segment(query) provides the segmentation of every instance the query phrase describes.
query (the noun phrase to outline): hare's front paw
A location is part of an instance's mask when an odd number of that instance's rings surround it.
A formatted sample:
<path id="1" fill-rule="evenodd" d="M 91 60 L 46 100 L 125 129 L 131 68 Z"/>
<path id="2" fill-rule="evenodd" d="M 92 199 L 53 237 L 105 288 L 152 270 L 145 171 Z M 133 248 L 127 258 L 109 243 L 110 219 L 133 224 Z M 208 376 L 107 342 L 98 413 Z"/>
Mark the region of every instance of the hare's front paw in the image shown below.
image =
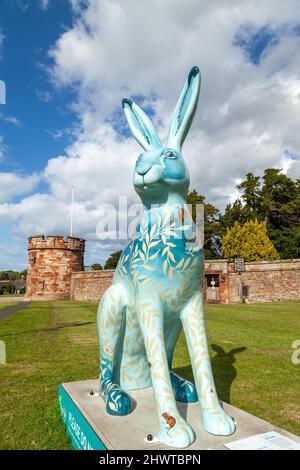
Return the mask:
<path id="1" fill-rule="evenodd" d="M 235 431 L 236 426 L 235 425 L 234 419 L 225 413 L 221 408 L 220 410 L 216 410 L 208 411 L 202 414 L 202 425 L 206 431 L 212 434 L 225 436 L 233 434 Z"/>
<path id="2" fill-rule="evenodd" d="M 167 445 L 171 447 L 178 448 L 187 448 L 193 443 L 195 439 L 195 435 L 193 430 L 187 423 L 184 419 L 179 416 L 176 419 L 172 417 L 173 423 L 170 418 L 169 424 L 164 425 L 160 432 L 158 437 L 160 441 Z"/>

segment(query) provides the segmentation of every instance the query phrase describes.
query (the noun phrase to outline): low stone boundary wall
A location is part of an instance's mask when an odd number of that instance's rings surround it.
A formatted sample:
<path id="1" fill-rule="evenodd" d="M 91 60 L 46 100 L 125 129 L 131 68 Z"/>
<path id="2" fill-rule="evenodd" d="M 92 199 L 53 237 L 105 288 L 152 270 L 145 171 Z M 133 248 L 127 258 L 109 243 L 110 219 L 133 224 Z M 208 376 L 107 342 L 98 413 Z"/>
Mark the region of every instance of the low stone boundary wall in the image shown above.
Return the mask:
<path id="1" fill-rule="evenodd" d="M 234 264 L 230 263 L 226 260 L 207 260 L 205 264 L 205 272 L 206 276 L 212 275 L 219 277 L 219 303 L 230 304 L 241 302 L 240 293 L 244 295 L 247 302 L 253 303 L 289 300 L 300 300 L 300 259 L 286 260 L 255 262 L 245 262 L 245 271 L 239 275 L 234 268 Z M 99 300 L 107 288 L 111 285 L 114 274 L 114 270 L 99 270 L 101 271 L 79 272 L 74 272 L 71 276 L 70 297 L 74 300 Z"/>
<path id="2" fill-rule="evenodd" d="M 253 303 L 264 302 L 294 300 L 300 300 L 300 259 L 292 260 L 265 261 L 257 262 L 245 262 L 245 271 L 240 275 L 235 272 L 233 263 L 228 264 L 228 299 L 229 303 L 236 303 L 240 301 L 239 296 L 239 282 L 246 296 L 246 301 Z"/>
<path id="3" fill-rule="evenodd" d="M 111 285 L 113 278 L 114 274 L 114 270 L 101 270 L 97 271 L 81 272 L 76 272 L 72 273 L 71 280 L 71 300 L 79 300 L 98 301 L 102 296 L 106 289 Z"/>

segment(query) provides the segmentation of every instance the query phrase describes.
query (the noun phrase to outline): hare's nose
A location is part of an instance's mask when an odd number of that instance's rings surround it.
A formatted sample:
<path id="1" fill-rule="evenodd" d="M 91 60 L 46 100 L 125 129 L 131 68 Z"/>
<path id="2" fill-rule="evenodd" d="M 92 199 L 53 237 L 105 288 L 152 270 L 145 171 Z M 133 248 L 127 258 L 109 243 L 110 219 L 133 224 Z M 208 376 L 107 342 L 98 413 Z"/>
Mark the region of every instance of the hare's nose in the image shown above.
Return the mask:
<path id="1" fill-rule="evenodd" d="M 139 175 L 143 176 L 151 169 L 152 165 L 150 164 L 145 163 L 142 163 L 138 164 L 137 170 L 136 170 Z"/>

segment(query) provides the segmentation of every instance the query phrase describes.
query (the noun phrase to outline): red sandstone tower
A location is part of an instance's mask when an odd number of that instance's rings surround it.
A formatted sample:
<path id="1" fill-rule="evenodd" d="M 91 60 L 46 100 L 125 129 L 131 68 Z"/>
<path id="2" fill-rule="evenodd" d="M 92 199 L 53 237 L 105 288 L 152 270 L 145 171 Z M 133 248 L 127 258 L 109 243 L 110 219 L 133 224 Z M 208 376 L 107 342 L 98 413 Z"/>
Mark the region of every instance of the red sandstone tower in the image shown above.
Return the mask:
<path id="1" fill-rule="evenodd" d="M 28 239 L 28 257 L 29 255 L 26 294 L 26 299 L 31 300 L 61 300 L 70 298 L 70 284 L 72 272 L 80 271 L 84 271 L 84 262 L 85 240 L 80 238 L 73 237 L 53 236 L 43 237 L 45 236 L 33 236 Z"/>

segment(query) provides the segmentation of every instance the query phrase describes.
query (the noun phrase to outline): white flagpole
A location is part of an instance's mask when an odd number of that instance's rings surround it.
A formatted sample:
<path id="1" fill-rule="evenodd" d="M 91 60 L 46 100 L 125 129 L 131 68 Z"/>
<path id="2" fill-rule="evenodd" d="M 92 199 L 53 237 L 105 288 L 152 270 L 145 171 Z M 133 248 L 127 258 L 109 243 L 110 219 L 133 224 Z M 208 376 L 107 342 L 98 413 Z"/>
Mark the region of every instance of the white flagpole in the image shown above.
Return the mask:
<path id="1" fill-rule="evenodd" d="M 74 188 L 72 185 L 72 192 L 71 209 L 71 220 L 70 235 L 72 238 L 73 234 L 73 221 L 74 205 Z"/>

